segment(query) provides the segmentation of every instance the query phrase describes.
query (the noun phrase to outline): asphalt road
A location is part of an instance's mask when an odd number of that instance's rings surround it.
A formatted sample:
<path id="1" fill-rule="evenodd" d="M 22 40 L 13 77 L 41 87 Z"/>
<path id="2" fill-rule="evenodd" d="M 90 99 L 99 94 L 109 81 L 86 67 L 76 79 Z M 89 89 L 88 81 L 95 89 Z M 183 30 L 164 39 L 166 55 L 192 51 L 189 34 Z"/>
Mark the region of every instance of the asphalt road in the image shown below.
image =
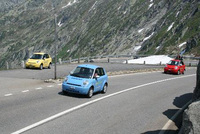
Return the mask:
<path id="1" fill-rule="evenodd" d="M 28 79 L 32 79 L 43 80 L 47 79 L 54 78 L 54 67 L 51 68 L 53 69 L 46 69 L 42 70 L 34 69 L 21 69 L 0 71 L 0 77 L 7 78 L 19 78 L 24 79 L 22 78 Z M 138 65 L 130 64 L 112 63 L 89 63 L 89 64 L 93 64 L 104 67 L 105 68 L 107 72 L 112 72 L 124 70 L 133 70 L 142 69 L 159 68 L 164 66 L 150 65 Z M 69 72 L 73 70 L 78 64 L 67 64 L 63 65 L 57 65 L 57 78 L 64 77 L 69 74 Z M 81 63 L 83 64 L 87 64 L 88 63 Z"/>
<path id="2" fill-rule="evenodd" d="M 79 95 L 63 95 L 61 92 L 61 83 L 45 83 L 42 81 L 48 77 L 44 74 L 47 70 L 24 70 L 20 74 L 20 70 L 9 71 L 0 72 L 1 87 L 0 102 L 0 132 L 3 134 L 8 134 L 29 128 L 31 129 L 24 132 L 27 134 L 33 134 L 37 133 L 44 134 L 53 134 L 57 133 L 64 134 L 100 134 L 104 133 L 113 134 L 123 134 L 155 133 L 159 133 L 167 121 L 187 102 L 191 99 L 196 80 L 196 68 L 186 70 L 185 75 L 176 75 L 164 74 L 160 72 L 144 73 L 115 76 L 109 77 L 109 88 L 107 94 L 97 94 L 90 99 L 84 97 Z M 38 72 L 41 72 L 39 74 L 45 76 L 41 79 L 37 79 Z M 30 74 L 37 74 L 36 77 L 32 78 Z M 174 128 L 175 130 L 167 130 L 173 133 L 178 128 Z M 66 68 L 67 71 L 65 75 L 69 72 Z M 117 69 L 120 66 L 116 66 Z"/>

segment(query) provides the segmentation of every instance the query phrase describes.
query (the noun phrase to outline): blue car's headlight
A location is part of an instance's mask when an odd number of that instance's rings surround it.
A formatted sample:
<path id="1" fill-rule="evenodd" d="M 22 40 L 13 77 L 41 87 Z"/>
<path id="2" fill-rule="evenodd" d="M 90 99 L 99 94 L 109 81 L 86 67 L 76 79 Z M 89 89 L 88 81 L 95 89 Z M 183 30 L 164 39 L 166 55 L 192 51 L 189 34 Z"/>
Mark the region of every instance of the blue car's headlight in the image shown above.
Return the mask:
<path id="1" fill-rule="evenodd" d="M 83 85 L 86 86 L 90 83 L 88 82 L 90 81 L 86 80 L 84 82 L 83 80 Z"/>
<path id="2" fill-rule="evenodd" d="M 67 82 L 68 78 L 66 77 L 65 76 L 64 82 Z"/>

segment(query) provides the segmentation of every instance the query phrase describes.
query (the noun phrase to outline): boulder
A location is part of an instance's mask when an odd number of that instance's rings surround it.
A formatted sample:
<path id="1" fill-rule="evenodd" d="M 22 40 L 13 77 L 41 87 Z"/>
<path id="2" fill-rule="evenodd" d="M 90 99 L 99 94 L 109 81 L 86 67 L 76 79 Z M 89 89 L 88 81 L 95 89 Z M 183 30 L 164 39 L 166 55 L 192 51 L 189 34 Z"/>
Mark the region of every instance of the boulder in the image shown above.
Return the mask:
<path id="1" fill-rule="evenodd" d="M 186 109 L 183 115 L 183 125 L 182 123 L 183 134 L 200 134 L 200 111 L 199 113 L 200 109 L 200 101 L 195 101 L 197 102 L 194 102 L 191 104 L 190 105 L 188 108 L 189 109 Z"/>

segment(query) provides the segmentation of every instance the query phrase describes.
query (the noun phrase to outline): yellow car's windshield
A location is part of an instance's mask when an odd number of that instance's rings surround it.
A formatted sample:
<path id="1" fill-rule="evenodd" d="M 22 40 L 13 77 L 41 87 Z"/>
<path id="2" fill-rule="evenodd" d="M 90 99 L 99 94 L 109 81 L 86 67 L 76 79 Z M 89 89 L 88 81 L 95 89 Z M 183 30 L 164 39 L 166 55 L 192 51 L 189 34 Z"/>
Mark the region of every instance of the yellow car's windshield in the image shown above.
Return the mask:
<path id="1" fill-rule="evenodd" d="M 42 59 L 43 57 L 43 55 L 39 54 L 33 54 L 30 59 Z"/>

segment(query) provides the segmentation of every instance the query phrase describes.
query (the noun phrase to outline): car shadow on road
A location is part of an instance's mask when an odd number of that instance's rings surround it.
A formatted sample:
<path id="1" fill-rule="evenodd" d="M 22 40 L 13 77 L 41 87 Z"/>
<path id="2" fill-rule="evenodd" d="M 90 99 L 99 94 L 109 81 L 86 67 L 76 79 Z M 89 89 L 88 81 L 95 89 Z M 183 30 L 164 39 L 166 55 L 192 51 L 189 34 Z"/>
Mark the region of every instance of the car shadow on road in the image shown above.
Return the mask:
<path id="1" fill-rule="evenodd" d="M 41 70 L 38 68 L 24 68 L 24 70 Z"/>
<path id="2" fill-rule="evenodd" d="M 193 94 L 191 93 L 186 93 L 188 94 L 184 94 L 180 96 L 174 98 L 173 103 L 177 108 L 180 108 L 178 109 L 169 109 L 163 112 L 163 115 L 167 116 L 171 121 L 172 117 L 175 119 L 173 120 L 175 124 L 176 127 L 179 128 L 178 130 L 173 130 L 169 128 L 168 129 L 170 130 L 160 130 L 150 131 L 142 133 L 143 134 L 156 134 L 160 133 L 171 134 L 177 134 L 180 128 L 182 124 L 182 113 L 181 113 L 176 116 L 174 116 L 179 110 L 180 109 L 188 102 L 192 99 Z M 163 126 L 165 125 L 164 123 Z"/>
<path id="3" fill-rule="evenodd" d="M 166 134 L 174 134 L 178 133 L 178 131 L 170 130 L 164 130 L 166 131 L 160 130 L 156 130 L 154 131 L 150 131 L 142 133 L 140 134 L 157 134 L 161 133 Z"/>
<path id="4" fill-rule="evenodd" d="M 171 73 L 166 73 L 162 72 L 162 74 L 171 75 L 177 75 L 179 74 Z"/>
<path id="5" fill-rule="evenodd" d="M 85 95 L 78 94 L 68 93 L 63 93 L 62 91 L 58 93 L 60 95 L 73 98 L 86 99 L 90 99 Z M 97 95 L 99 93 L 94 93 L 93 96 Z"/>
<path id="6" fill-rule="evenodd" d="M 62 91 L 57 94 L 68 97 L 77 98 L 79 98 L 82 99 L 80 98 L 85 99 L 86 97 L 87 96 L 77 94 L 67 93 L 63 93 Z"/>

